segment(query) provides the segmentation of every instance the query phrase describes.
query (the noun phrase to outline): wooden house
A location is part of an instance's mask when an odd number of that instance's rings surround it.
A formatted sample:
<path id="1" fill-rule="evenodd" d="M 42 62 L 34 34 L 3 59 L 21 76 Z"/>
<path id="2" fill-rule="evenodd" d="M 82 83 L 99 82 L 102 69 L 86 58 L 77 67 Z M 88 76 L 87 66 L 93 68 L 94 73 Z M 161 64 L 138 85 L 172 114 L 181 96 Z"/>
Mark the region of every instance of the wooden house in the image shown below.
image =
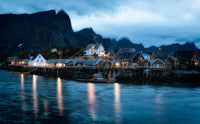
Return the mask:
<path id="1" fill-rule="evenodd" d="M 162 60 L 158 58 L 156 59 L 152 62 L 152 68 L 154 69 L 158 69 L 171 70 L 171 63 L 166 60 Z"/>
<path id="2" fill-rule="evenodd" d="M 46 67 L 64 67 L 67 65 L 65 64 L 71 61 L 71 59 L 50 59 L 46 61 L 47 65 L 46 63 Z"/>
<path id="3" fill-rule="evenodd" d="M 92 67 L 93 66 L 100 67 L 104 67 L 104 60 L 101 58 L 98 58 L 94 59 L 72 59 L 67 63 L 65 64 L 68 66 L 82 67 L 86 67 L 91 66 Z"/>
<path id="4" fill-rule="evenodd" d="M 46 64 L 46 60 L 41 54 L 37 54 L 33 56 L 30 56 L 30 60 L 28 62 L 28 66 L 45 66 Z"/>
<path id="5" fill-rule="evenodd" d="M 146 59 L 141 62 L 141 66 L 146 67 L 151 67 L 154 60 L 152 59 Z"/>
<path id="6" fill-rule="evenodd" d="M 112 67 L 112 62 L 109 60 L 105 60 L 104 63 L 104 67 Z"/>
<path id="7" fill-rule="evenodd" d="M 198 66 L 199 64 L 199 58 L 196 51 L 175 51 L 173 56 L 177 58 L 179 60 L 180 64 L 180 66 L 188 66 L 186 67 L 191 66 Z"/>
<path id="8" fill-rule="evenodd" d="M 132 62 L 136 64 L 141 65 L 141 62 L 146 59 L 155 59 L 155 54 L 152 52 L 141 52 L 134 55 L 136 56 L 133 56 L 132 61 Z"/>
<path id="9" fill-rule="evenodd" d="M 170 62 L 173 69 L 179 66 L 180 63 L 179 62 L 178 58 L 177 58 L 173 56 L 169 56 L 165 59 L 169 62 Z"/>
<path id="10" fill-rule="evenodd" d="M 141 62 L 141 66 L 145 68 L 149 68 L 159 70 L 170 70 L 171 68 L 171 63 L 166 60 L 162 60 L 158 58 L 156 59 L 146 59 Z"/>
<path id="11" fill-rule="evenodd" d="M 101 44 L 103 43 L 100 43 L 96 44 L 88 44 L 88 47 L 87 45 L 85 52 L 84 50 L 84 55 L 87 56 L 92 56 L 96 55 L 100 57 L 105 56 L 105 50 L 103 45 Z"/>

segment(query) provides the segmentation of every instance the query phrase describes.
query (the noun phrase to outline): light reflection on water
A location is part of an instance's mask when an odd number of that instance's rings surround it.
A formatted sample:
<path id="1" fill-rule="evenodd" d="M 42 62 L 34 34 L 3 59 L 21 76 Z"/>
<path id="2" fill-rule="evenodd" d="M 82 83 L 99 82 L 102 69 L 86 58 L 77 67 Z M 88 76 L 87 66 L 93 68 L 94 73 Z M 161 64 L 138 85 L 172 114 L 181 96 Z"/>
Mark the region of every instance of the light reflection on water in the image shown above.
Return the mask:
<path id="1" fill-rule="evenodd" d="M 92 120 L 95 121 L 96 120 L 96 116 L 95 103 L 95 85 L 93 83 L 89 83 L 87 84 L 88 88 L 88 98 L 89 110 Z"/>
<path id="2" fill-rule="evenodd" d="M 33 105 L 34 113 L 35 117 L 37 117 L 38 111 L 38 104 L 37 91 L 37 75 L 33 75 L 33 87 L 32 85 L 33 91 Z"/>
<path id="3" fill-rule="evenodd" d="M 116 119 L 116 123 L 119 124 L 121 123 L 121 113 L 120 98 L 120 87 L 118 83 L 114 83 L 114 93 L 115 97 L 114 102 L 115 109 L 114 107 Z"/>
<path id="4" fill-rule="evenodd" d="M 0 123 L 34 123 L 38 121 L 42 123 L 47 123 L 46 120 L 50 123 L 66 123 L 66 121 L 70 123 L 137 123 L 168 123 L 172 122 L 181 123 L 188 123 L 192 122 L 195 124 L 200 124 L 200 87 L 192 88 L 169 87 L 157 86 L 143 85 L 121 84 L 117 83 L 111 84 L 105 84 L 83 83 L 56 78 L 48 78 L 36 75 L 26 75 L 22 74 L 18 75 L 8 72 L 0 70 Z"/>
<path id="5" fill-rule="evenodd" d="M 57 100 L 58 104 L 57 102 L 58 106 L 59 116 L 63 116 L 63 102 L 62 89 L 62 83 L 61 78 L 58 77 L 57 80 Z"/>
<path id="6" fill-rule="evenodd" d="M 26 110 L 25 106 L 26 108 L 25 103 L 26 105 L 25 100 L 24 86 L 24 74 L 20 74 L 21 85 L 20 83 L 21 87 L 20 91 L 21 95 L 22 107 L 22 111 L 26 111 Z"/>

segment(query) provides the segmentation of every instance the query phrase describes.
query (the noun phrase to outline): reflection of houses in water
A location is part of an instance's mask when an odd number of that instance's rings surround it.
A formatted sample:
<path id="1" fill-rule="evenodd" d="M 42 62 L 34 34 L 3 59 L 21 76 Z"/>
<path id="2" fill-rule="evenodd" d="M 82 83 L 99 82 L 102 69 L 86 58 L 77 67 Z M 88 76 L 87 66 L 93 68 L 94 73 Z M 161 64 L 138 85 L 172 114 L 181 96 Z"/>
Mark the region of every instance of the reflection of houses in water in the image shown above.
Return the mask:
<path id="1" fill-rule="evenodd" d="M 116 123 L 122 123 L 120 122 L 121 120 L 121 112 L 120 97 L 120 87 L 118 83 L 114 83 L 114 95 L 115 99 L 114 100 L 114 108 L 115 106 L 114 110 L 116 118 L 115 121 L 116 119 Z"/>
<path id="2" fill-rule="evenodd" d="M 33 75 L 33 87 L 32 85 L 33 89 L 33 107 L 35 116 L 37 116 L 38 112 L 38 104 L 37 91 L 37 75 Z"/>
<path id="3" fill-rule="evenodd" d="M 63 102 L 62 89 L 62 83 L 61 78 L 58 77 L 57 80 L 57 100 L 58 104 L 57 102 L 58 106 L 59 116 L 63 116 Z"/>
<path id="4" fill-rule="evenodd" d="M 88 83 L 88 104 L 89 110 L 91 117 L 93 120 L 94 122 L 96 120 L 96 116 L 95 103 L 95 87 L 93 83 Z"/>

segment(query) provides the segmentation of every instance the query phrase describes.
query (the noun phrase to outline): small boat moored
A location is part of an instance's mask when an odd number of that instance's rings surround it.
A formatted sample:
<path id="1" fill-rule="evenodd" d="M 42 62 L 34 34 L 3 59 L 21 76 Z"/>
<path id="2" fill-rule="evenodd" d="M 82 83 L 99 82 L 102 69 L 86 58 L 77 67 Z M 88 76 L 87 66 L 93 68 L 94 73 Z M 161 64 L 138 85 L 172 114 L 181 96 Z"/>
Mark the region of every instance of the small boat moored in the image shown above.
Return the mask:
<path id="1" fill-rule="evenodd" d="M 76 81 L 84 82 L 88 82 L 99 83 L 112 83 L 116 82 L 116 79 L 115 78 L 111 78 L 107 79 L 103 78 L 102 74 L 98 73 L 96 74 L 94 74 L 92 79 L 76 79 Z"/>

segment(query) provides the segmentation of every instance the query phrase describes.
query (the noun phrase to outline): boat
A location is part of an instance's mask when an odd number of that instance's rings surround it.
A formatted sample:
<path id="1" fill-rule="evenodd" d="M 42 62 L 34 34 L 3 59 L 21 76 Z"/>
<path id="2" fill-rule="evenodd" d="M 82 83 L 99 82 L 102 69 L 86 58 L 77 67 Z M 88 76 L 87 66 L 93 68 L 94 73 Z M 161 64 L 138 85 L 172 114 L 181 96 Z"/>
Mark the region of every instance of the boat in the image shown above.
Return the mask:
<path id="1" fill-rule="evenodd" d="M 30 72 L 11 72 L 14 74 L 30 74 Z"/>
<path id="2" fill-rule="evenodd" d="M 11 72 L 14 74 L 20 74 L 22 72 Z"/>
<path id="3" fill-rule="evenodd" d="M 76 81 L 84 82 L 88 82 L 99 83 L 112 83 L 116 82 L 116 79 L 115 78 L 111 78 L 107 79 L 103 78 L 102 74 L 98 73 L 96 74 L 94 74 L 92 79 L 76 79 Z"/>
<path id="4" fill-rule="evenodd" d="M 23 72 L 23 74 L 30 74 L 30 72 Z"/>
<path id="5" fill-rule="evenodd" d="M 84 82 L 88 82 L 99 83 L 108 83 L 108 81 L 104 79 L 102 80 L 88 79 L 76 79 L 76 81 Z"/>

